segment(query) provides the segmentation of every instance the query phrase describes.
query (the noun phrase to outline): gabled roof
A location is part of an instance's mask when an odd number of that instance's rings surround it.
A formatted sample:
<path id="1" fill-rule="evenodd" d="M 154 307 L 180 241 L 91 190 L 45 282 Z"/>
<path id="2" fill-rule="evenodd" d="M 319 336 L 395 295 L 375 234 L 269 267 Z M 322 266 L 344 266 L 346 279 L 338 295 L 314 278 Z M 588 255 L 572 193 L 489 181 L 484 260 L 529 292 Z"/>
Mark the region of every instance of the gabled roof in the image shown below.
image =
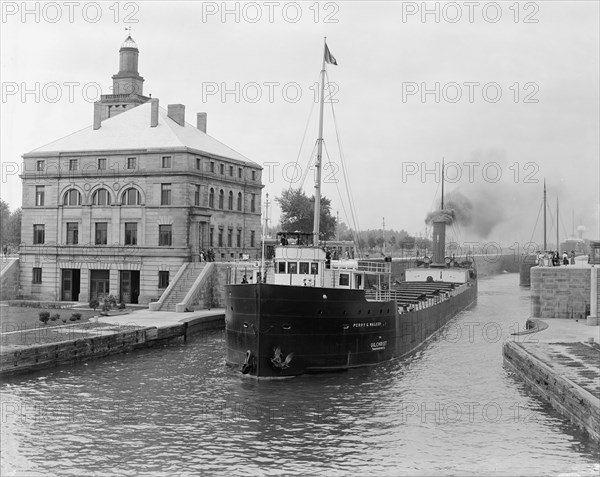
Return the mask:
<path id="1" fill-rule="evenodd" d="M 257 164 L 219 141 L 186 122 L 182 127 L 169 117 L 165 108 L 159 108 L 158 123 L 156 127 L 150 127 L 151 111 L 151 101 L 148 102 L 103 121 L 99 129 L 94 130 L 92 125 L 31 151 L 27 154 L 36 154 L 63 152 L 109 151 L 115 150 L 188 148 L 225 158 Z"/>

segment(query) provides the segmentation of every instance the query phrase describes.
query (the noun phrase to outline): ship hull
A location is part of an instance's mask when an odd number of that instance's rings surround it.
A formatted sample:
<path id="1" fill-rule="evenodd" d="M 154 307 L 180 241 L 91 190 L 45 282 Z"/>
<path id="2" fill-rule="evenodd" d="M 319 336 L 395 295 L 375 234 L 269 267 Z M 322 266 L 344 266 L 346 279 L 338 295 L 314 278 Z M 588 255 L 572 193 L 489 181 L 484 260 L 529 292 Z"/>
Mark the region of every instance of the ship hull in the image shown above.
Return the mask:
<path id="1" fill-rule="evenodd" d="M 423 309 L 400 313 L 395 301 L 366 301 L 364 290 L 288 286 L 269 284 L 226 285 L 226 363 L 248 375 L 263 378 L 281 378 L 313 373 L 341 371 L 356 367 L 374 365 L 412 352 L 453 318 L 457 313 L 471 305 L 477 297 L 477 281 L 472 281 L 465 289 L 451 297 Z"/>

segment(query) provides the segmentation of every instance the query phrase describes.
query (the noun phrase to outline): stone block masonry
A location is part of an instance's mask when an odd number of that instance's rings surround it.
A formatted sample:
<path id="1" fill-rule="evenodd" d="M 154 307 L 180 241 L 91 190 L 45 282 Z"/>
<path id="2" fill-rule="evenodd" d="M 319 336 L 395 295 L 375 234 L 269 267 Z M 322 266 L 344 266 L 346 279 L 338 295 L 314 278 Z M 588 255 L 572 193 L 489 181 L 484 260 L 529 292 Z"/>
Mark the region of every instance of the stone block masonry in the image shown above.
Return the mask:
<path id="1" fill-rule="evenodd" d="M 560 318 L 585 320 L 589 313 L 590 303 L 590 267 L 573 267 L 567 266 L 565 267 L 535 267 L 531 269 L 531 290 L 532 316 L 539 318 Z M 593 269 L 597 274 L 599 269 Z"/>

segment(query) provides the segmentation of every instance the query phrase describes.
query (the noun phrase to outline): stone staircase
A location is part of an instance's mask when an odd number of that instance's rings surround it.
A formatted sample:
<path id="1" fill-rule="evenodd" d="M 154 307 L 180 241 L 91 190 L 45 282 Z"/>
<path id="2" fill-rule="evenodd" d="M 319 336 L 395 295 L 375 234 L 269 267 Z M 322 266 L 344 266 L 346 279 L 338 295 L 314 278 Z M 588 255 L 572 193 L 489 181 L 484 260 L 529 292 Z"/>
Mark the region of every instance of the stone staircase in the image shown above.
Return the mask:
<path id="1" fill-rule="evenodd" d="M 194 262 L 189 264 L 184 274 L 179 279 L 164 301 L 160 311 L 170 311 L 175 312 L 177 304 L 182 302 L 195 281 L 206 265 L 206 262 Z"/>

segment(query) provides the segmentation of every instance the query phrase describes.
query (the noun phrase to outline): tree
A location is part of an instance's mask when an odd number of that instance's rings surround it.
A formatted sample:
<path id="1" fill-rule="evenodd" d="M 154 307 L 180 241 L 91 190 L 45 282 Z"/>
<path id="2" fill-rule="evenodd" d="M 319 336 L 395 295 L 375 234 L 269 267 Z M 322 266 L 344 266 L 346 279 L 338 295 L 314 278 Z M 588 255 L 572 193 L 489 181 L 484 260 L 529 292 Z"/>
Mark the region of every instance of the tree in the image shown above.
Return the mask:
<path id="1" fill-rule="evenodd" d="M 20 234 L 21 236 L 21 209 L 19 208 L 11 213 L 8 204 L 4 201 L 0 199 L 0 242 L 2 246 L 10 244 L 15 245 L 19 245 L 21 241 Z"/>
<path id="2" fill-rule="evenodd" d="M 281 197 L 275 198 L 279 204 L 282 212 L 281 219 L 281 225 L 282 231 L 289 232 L 299 231 L 302 232 L 312 232 L 314 223 L 314 197 L 308 198 L 304 192 L 300 189 L 291 189 L 283 191 Z M 336 218 L 331 215 L 331 202 L 327 197 L 322 197 L 320 204 L 320 240 L 330 240 L 335 238 L 336 224 Z"/>

